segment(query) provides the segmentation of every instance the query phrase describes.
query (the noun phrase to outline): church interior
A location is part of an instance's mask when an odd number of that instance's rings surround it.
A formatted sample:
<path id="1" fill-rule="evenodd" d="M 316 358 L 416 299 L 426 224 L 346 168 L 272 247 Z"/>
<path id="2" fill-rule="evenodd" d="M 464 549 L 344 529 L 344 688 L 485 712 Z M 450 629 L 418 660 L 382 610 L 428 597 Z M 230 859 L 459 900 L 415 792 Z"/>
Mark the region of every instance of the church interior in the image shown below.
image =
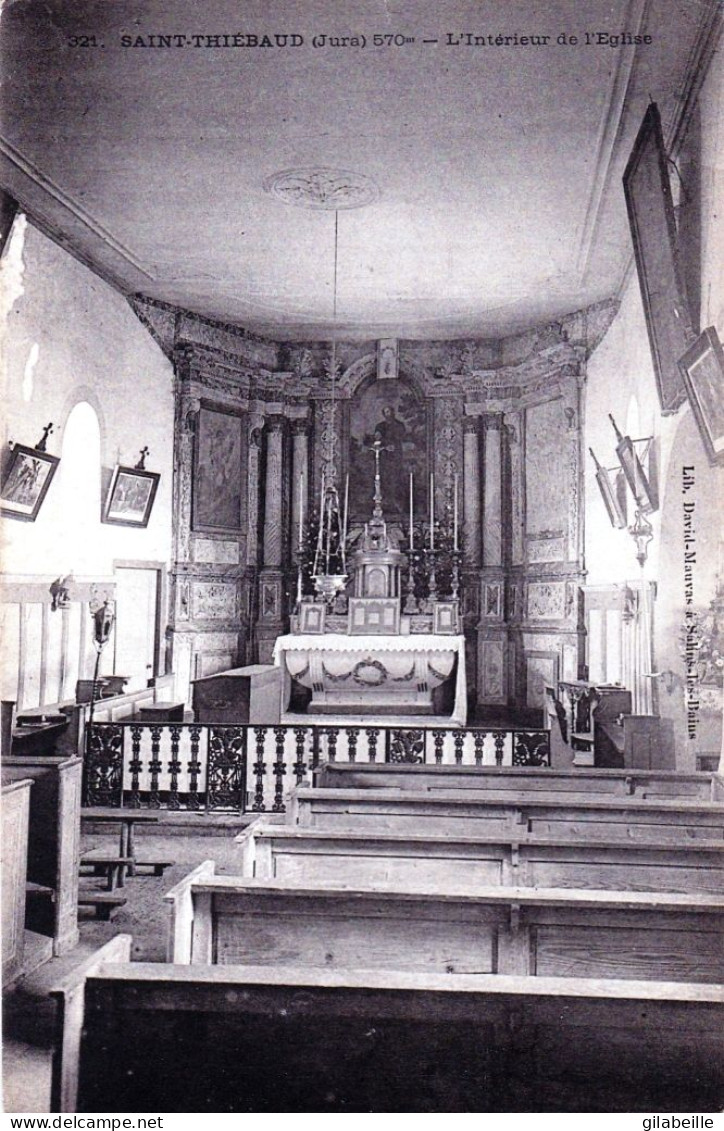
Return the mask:
<path id="1" fill-rule="evenodd" d="M 0 17 L 3 377 L 0 614 L 2 621 L 2 921 L 5 1107 L 14 1112 L 506 1112 L 719 1111 L 724 1107 L 724 801 L 722 713 L 724 659 L 724 73 L 719 0 L 355 2 L 277 0 L 231 3 L 17 0 Z"/>

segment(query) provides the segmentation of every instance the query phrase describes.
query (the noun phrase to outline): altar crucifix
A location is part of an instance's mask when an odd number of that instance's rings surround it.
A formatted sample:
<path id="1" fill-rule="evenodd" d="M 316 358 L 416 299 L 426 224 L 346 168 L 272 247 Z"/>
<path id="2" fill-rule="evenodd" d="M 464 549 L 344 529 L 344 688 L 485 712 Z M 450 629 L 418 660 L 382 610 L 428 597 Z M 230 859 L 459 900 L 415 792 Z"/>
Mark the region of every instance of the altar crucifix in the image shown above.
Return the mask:
<path id="1" fill-rule="evenodd" d="M 375 465 L 374 490 L 373 499 L 373 519 L 382 519 L 383 515 L 381 485 L 380 468 L 380 456 L 383 449 L 382 440 L 377 436 L 371 445 L 366 449 L 374 453 Z"/>

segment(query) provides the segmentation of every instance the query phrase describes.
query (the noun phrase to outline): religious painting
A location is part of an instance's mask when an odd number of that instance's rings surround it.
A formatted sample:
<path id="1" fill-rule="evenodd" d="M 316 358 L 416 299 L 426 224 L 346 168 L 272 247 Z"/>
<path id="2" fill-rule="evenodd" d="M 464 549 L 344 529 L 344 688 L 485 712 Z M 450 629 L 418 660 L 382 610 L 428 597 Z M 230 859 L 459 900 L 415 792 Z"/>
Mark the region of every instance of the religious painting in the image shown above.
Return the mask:
<path id="1" fill-rule="evenodd" d="M 662 413 L 674 412 L 685 399 L 685 387 L 677 362 L 694 337 L 677 253 L 675 216 L 669 177 L 669 169 L 658 107 L 651 102 L 646 113 L 623 177 L 624 190 L 641 293 Z"/>
<path id="2" fill-rule="evenodd" d="M 711 464 L 724 463 L 724 352 L 714 326 L 705 329 L 691 348 L 684 354 L 679 363 L 703 443 Z"/>
<path id="3" fill-rule="evenodd" d="M 132 467 L 117 465 L 114 470 L 106 497 L 101 521 L 107 524 L 141 527 L 147 527 L 160 478 L 160 474 Z"/>
<path id="4" fill-rule="evenodd" d="M 195 531 L 218 532 L 237 532 L 241 529 L 242 509 L 242 416 L 202 406 L 199 412 L 196 433 L 192 509 L 192 526 Z"/>
<path id="5" fill-rule="evenodd" d="M 58 465 L 59 458 L 50 455 L 43 451 L 15 443 L 11 454 L 7 471 L 0 490 L 0 511 L 3 515 L 26 521 L 35 521 Z"/>
<path id="6" fill-rule="evenodd" d="M 350 410 L 349 469 L 350 515 L 353 521 L 365 521 L 372 513 L 375 469 L 374 443 L 379 440 L 379 463 L 383 512 L 386 519 L 408 522 L 409 518 L 410 496 L 410 473 L 413 478 L 414 515 L 420 519 L 424 518 L 428 502 L 427 496 L 426 413 L 424 403 L 404 381 L 386 380 L 366 385 L 352 400 Z"/>

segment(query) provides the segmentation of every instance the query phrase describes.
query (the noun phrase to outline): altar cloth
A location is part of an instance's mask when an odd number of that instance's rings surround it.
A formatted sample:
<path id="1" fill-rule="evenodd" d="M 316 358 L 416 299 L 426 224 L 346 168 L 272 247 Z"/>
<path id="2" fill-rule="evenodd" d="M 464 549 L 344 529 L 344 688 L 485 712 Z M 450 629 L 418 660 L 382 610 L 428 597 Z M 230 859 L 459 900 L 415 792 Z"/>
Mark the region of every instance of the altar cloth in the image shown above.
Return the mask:
<path id="1" fill-rule="evenodd" d="M 391 685 L 409 684 L 412 694 L 428 691 L 431 702 L 432 688 L 440 685 L 451 672 L 457 660 L 454 703 L 452 715 L 424 714 L 426 725 L 465 725 L 467 716 L 467 692 L 464 636 L 425 633 L 406 635 L 353 635 L 331 633 L 327 634 L 288 634 L 277 638 L 274 648 L 274 663 L 283 668 L 281 709 L 283 718 L 288 714 L 292 678 L 302 678 L 324 702 L 324 711 L 332 711 L 337 693 L 333 687 L 351 679 L 360 687 L 353 690 L 348 702 L 337 714 L 358 718 L 375 718 L 380 709 L 386 687 L 392 692 Z M 405 657 L 412 661 L 410 672 L 393 675 L 386 681 L 395 656 L 399 661 Z M 338 666 L 346 657 L 357 662 L 348 672 Z M 399 714 L 415 716 L 415 724 L 420 725 L 419 712 L 407 708 Z M 439 654 L 440 660 L 436 668 L 429 661 L 429 653 Z M 388 700 L 391 707 L 401 700 L 393 692 Z M 421 675 L 423 661 L 432 678 Z M 311 713 L 304 716 L 307 721 L 313 720 L 314 706 Z M 439 671 L 447 664 L 450 657 L 449 672 Z M 329 667 L 324 664 L 325 656 L 329 661 Z"/>

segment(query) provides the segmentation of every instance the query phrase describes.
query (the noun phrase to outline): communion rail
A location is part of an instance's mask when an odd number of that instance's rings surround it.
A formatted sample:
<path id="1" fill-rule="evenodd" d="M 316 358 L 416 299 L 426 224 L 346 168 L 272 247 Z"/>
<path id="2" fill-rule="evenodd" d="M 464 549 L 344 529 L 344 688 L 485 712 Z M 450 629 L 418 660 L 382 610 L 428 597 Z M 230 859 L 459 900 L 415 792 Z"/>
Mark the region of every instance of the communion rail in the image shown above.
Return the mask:
<path id="1" fill-rule="evenodd" d="M 419 728 L 392 726 L 254 726 L 121 722 L 95 722 L 90 726 L 84 764 L 83 805 L 196 811 L 285 812 L 290 787 L 311 780 L 312 771 L 323 761 L 508 766 L 543 766 L 551 764 L 548 731 L 471 728 Z"/>

